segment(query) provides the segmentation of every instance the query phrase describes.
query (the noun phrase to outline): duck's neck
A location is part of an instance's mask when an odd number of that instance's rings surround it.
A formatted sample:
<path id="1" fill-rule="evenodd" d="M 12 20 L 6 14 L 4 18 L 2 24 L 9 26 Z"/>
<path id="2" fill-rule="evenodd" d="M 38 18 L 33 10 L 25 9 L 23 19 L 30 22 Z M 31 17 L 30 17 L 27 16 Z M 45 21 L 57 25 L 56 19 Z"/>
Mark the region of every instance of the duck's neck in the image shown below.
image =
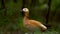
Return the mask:
<path id="1" fill-rule="evenodd" d="M 24 16 L 24 20 L 27 20 L 30 19 L 26 16 Z"/>
<path id="2" fill-rule="evenodd" d="M 24 16 L 24 20 L 23 21 L 24 25 L 27 24 L 28 24 L 28 19 L 29 21 L 28 17 Z"/>
<path id="3" fill-rule="evenodd" d="M 29 18 L 29 14 L 27 13 L 26 12 L 24 18 L 24 22 L 26 25 L 29 19 L 28 16 Z"/>

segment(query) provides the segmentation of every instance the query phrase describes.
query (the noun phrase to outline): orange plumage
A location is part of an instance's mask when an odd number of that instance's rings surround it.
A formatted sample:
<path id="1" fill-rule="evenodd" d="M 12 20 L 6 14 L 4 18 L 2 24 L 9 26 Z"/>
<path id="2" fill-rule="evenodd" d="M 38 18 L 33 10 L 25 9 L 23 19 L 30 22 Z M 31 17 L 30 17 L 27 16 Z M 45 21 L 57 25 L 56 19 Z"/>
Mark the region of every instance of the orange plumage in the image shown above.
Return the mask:
<path id="1" fill-rule="evenodd" d="M 24 27 L 31 30 L 32 29 L 34 29 L 38 27 L 42 28 L 42 30 L 46 30 L 48 28 L 45 26 L 40 22 L 35 20 L 31 20 L 27 17 L 29 17 L 29 12 L 28 8 L 23 8 L 24 14 L 25 14 L 24 17 L 23 24 L 24 22 Z"/>

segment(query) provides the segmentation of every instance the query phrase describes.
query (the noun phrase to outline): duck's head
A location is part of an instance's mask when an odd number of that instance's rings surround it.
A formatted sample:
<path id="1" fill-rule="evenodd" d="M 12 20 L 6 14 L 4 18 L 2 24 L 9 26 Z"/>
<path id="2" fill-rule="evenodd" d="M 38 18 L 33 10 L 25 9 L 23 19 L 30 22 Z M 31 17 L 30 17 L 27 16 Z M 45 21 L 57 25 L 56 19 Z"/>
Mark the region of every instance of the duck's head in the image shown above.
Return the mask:
<path id="1" fill-rule="evenodd" d="M 27 8 L 23 8 L 22 11 L 24 14 L 24 16 L 29 16 L 29 9 Z"/>
<path id="2" fill-rule="evenodd" d="M 26 13 L 29 13 L 29 9 L 27 8 L 23 8 L 23 10 L 22 11 Z"/>

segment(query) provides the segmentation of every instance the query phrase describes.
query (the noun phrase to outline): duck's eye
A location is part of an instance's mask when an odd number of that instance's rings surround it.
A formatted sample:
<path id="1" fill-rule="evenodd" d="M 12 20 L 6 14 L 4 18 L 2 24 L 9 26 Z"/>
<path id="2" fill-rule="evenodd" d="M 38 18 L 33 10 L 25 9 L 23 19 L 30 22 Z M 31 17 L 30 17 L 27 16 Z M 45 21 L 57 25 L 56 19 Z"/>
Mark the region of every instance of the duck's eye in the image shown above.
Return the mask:
<path id="1" fill-rule="evenodd" d="M 26 9 L 25 8 L 25 10 L 26 10 Z"/>

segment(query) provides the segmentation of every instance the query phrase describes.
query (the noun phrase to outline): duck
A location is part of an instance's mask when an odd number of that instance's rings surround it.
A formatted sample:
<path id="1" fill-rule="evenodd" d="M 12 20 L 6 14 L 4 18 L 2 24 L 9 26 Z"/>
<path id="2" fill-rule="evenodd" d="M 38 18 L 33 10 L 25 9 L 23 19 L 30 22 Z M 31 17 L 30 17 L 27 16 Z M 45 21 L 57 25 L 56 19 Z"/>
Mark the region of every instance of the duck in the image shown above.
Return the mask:
<path id="1" fill-rule="evenodd" d="M 36 29 L 38 27 L 43 31 L 47 30 L 47 27 L 46 26 L 42 24 L 42 22 L 30 19 L 29 18 L 29 9 L 28 8 L 24 8 L 23 7 L 22 12 L 24 12 L 23 23 L 24 27 L 30 31 L 32 31 Z"/>

